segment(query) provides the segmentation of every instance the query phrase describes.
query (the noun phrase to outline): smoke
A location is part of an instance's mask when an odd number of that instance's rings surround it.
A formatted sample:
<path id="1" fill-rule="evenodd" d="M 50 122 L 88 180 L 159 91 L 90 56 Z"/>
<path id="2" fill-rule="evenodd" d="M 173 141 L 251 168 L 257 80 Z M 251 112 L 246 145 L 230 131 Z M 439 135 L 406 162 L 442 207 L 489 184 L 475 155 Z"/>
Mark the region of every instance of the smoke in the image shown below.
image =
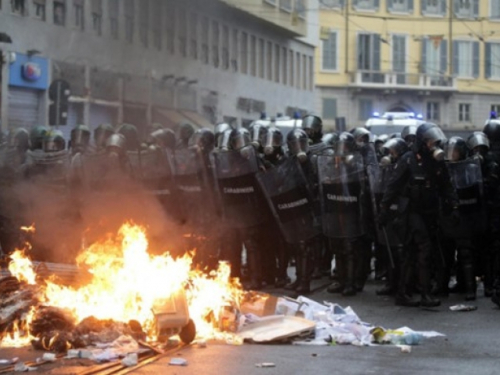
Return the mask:
<path id="1" fill-rule="evenodd" d="M 35 260 L 63 263 L 74 263 L 79 252 L 93 242 L 104 239 L 108 234 L 115 235 L 122 224 L 128 221 L 144 226 L 147 230 L 151 252 L 157 254 L 168 251 L 173 255 L 181 255 L 187 250 L 182 234 L 185 230 L 180 221 L 180 215 L 168 214 L 169 208 L 162 204 L 156 196 L 145 191 L 142 187 L 122 175 L 114 179 L 110 186 L 106 186 L 98 193 L 83 188 L 83 184 L 74 185 L 71 191 L 62 187 L 49 186 L 44 178 L 37 178 L 17 184 L 11 192 L 9 213 L 17 212 L 16 225 L 28 225 L 35 224 L 36 232 L 22 235 L 33 245 L 30 254 Z M 179 208 L 171 207 L 172 211 Z"/>

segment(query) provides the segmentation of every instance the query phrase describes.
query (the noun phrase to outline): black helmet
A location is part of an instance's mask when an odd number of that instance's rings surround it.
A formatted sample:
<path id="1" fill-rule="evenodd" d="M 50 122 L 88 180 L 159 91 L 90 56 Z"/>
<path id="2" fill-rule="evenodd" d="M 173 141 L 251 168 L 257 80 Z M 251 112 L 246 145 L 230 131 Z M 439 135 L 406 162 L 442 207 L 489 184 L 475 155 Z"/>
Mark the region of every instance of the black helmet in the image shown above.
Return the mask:
<path id="1" fill-rule="evenodd" d="M 231 131 L 229 135 L 229 149 L 235 150 L 239 150 L 250 144 L 250 134 L 248 130 L 244 128 L 239 128 Z"/>
<path id="2" fill-rule="evenodd" d="M 251 139 L 251 143 L 258 151 L 262 147 L 264 146 L 262 141 L 264 136 L 267 132 L 268 126 L 264 123 L 261 121 L 253 121 L 249 128 Z"/>
<path id="3" fill-rule="evenodd" d="M 404 127 L 401 133 L 401 138 L 403 138 L 407 143 L 410 147 L 415 143 L 416 139 L 417 126 L 415 125 L 409 125 L 405 127 Z"/>
<path id="4" fill-rule="evenodd" d="M 228 131 L 228 130 L 232 130 L 232 128 L 229 124 L 225 123 L 220 123 L 215 126 L 214 134 L 215 138 L 215 146 L 220 149 L 223 148 L 223 143 L 227 143 L 228 142 L 224 142 L 224 133 Z"/>
<path id="5" fill-rule="evenodd" d="M 66 146 L 66 143 L 62 132 L 58 130 L 51 130 L 45 134 L 43 141 L 43 150 L 46 152 L 55 152 L 64 150 Z"/>
<path id="6" fill-rule="evenodd" d="M 326 133 L 322 138 L 322 142 L 328 147 L 335 147 L 335 145 L 339 138 L 339 134 L 336 132 Z"/>
<path id="7" fill-rule="evenodd" d="M 90 130 L 87 126 L 83 125 L 76 125 L 71 131 L 71 148 L 74 149 L 82 150 L 86 149 L 90 141 L 91 134 Z"/>
<path id="8" fill-rule="evenodd" d="M 272 155 L 277 150 L 281 150 L 283 143 L 283 134 L 279 128 L 273 126 L 273 127 L 268 128 L 263 137 L 261 142 L 264 148 L 264 153 L 267 155 Z"/>
<path id="9" fill-rule="evenodd" d="M 214 148 L 215 144 L 215 138 L 214 134 L 211 130 L 207 128 L 203 128 L 196 131 L 190 139 L 189 142 L 189 147 L 194 147 L 203 152 L 207 153 L 211 152 Z"/>
<path id="10" fill-rule="evenodd" d="M 295 128 L 287 134 L 287 143 L 290 155 L 295 156 L 301 161 L 307 160 L 307 155 L 309 144 L 309 139 L 305 131 L 299 128 Z"/>
<path id="11" fill-rule="evenodd" d="M 335 147 L 335 154 L 338 156 L 345 156 L 354 153 L 356 150 L 356 143 L 354 137 L 351 133 L 347 132 L 342 132 L 340 135 Z"/>
<path id="12" fill-rule="evenodd" d="M 362 147 L 366 145 L 370 142 L 371 135 L 370 131 L 363 127 L 357 127 L 352 130 L 352 134 L 354 138 L 355 142 L 358 147 Z"/>
<path id="13" fill-rule="evenodd" d="M 409 151 L 409 147 L 403 139 L 399 138 L 393 138 L 385 142 L 381 149 L 383 156 L 380 162 L 383 165 L 388 165 L 394 163 L 404 154 Z"/>
<path id="14" fill-rule="evenodd" d="M 43 148 L 43 143 L 45 136 L 49 130 L 47 127 L 39 125 L 32 128 L 30 132 L 30 138 L 31 148 L 34 150 Z"/>
<path id="15" fill-rule="evenodd" d="M 94 141 L 97 148 L 101 149 L 105 147 L 106 145 L 107 140 L 113 133 L 114 135 L 114 130 L 111 124 L 100 124 L 94 131 Z"/>
<path id="16" fill-rule="evenodd" d="M 123 124 L 118 128 L 118 133 L 124 136 L 125 140 L 125 146 L 126 150 L 130 151 L 133 150 L 137 150 L 139 147 L 139 136 L 137 128 L 133 125 L 131 124 Z"/>
<path id="17" fill-rule="evenodd" d="M 490 147 L 490 143 L 488 137 L 482 132 L 476 131 L 468 137 L 467 141 L 467 145 L 472 152 L 475 153 L 479 153 L 483 155 L 487 153 L 489 151 Z"/>
<path id="18" fill-rule="evenodd" d="M 464 160 L 467 156 L 468 150 L 466 142 L 460 137 L 456 136 L 450 138 L 447 142 L 444 147 L 445 155 L 445 159 L 449 161 L 454 162 Z"/>
<path id="19" fill-rule="evenodd" d="M 149 139 L 150 144 L 155 144 L 163 148 L 174 149 L 176 141 L 175 137 L 175 133 L 170 129 L 166 128 L 162 128 L 154 131 L 150 134 Z"/>
<path id="20" fill-rule="evenodd" d="M 483 130 L 483 133 L 486 134 L 489 140 L 492 144 L 495 143 L 500 143 L 500 120 L 494 119 L 490 119 L 486 124 Z"/>
<path id="21" fill-rule="evenodd" d="M 25 151 L 29 149 L 30 147 L 30 135 L 26 129 L 22 128 L 17 128 L 17 129 L 10 131 L 8 135 L 8 142 L 9 146 L 15 148 L 20 151 Z"/>
<path id="22" fill-rule="evenodd" d="M 305 131 L 309 138 L 315 142 L 319 142 L 323 136 L 322 129 L 322 120 L 320 117 L 312 115 L 307 115 L 302 118 L 302 129 Z"/>
<path id="23" fill-rule="evenodd" d="M 176 137 L 178 146 L 187 146 L 189 142 L 190 137 L 191 138 L 195 131 L 194 127 L 192 124 L 185 122 L 186 123 L 181 123 L 177 128 L 176 133 Z"/>
<path id="24" fill-rule="evenodd" d="M 442 148 L 446 142 L 446 137 L 442 131 L 437 125 L 430 123 L 422 123 L 417 129 L 416 136 L 416 140 L 415 147 L 417 152 L 430 153 L 437 160 L 444 160 L 444 153 Z"/>

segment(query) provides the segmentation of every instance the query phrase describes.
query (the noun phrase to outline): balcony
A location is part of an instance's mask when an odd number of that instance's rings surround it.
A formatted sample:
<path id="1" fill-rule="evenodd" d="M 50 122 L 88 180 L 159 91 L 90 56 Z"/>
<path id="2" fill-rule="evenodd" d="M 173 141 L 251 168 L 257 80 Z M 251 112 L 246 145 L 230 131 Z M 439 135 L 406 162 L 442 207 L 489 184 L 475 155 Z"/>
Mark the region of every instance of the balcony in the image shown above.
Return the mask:
<path id="1" fill-rule="evenodd" d="M 362 71 L 351 72 L 349 86 L 357 88 L 391 89 L 410 90 L 446 91 L 457 91 L 457 83 L 456 78 L 444 75 L 435 75 L 415 73 L 382 72 L 380 71 L 370 71 L 360 70 Z"/>

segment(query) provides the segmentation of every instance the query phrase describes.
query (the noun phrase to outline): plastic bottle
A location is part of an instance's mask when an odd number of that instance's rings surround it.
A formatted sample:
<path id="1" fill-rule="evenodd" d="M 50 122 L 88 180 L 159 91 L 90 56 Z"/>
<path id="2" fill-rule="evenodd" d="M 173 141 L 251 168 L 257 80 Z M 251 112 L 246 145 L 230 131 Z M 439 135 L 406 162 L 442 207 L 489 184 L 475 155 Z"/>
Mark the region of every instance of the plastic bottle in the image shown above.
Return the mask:
<path id="1" fill-rule="evenodd" d="M 420 333 L 411 332 L 409 333 L 400 335 L 396 334 L 394 334 L 391 338 L 391 342 L 395 345 L 417 345 L 421 342 L 423 337 Z"/>

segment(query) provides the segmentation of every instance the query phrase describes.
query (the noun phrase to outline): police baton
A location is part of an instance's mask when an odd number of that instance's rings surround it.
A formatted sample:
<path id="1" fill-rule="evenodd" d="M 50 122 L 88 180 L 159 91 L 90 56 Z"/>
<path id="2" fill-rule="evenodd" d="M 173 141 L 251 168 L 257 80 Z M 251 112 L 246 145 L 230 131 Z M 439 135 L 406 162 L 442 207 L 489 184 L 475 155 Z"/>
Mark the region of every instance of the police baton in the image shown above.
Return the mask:
<path id="1" fill-rule="evenodd" d="M 391 267 L 393 270 L 395 267 L 395 265 L 391 249 L 389 243 L 387 232 L 385 226 L 383 226 L 382 228 L 381 226 L 382 233 L 383 233 L 389 258 Z"/>

